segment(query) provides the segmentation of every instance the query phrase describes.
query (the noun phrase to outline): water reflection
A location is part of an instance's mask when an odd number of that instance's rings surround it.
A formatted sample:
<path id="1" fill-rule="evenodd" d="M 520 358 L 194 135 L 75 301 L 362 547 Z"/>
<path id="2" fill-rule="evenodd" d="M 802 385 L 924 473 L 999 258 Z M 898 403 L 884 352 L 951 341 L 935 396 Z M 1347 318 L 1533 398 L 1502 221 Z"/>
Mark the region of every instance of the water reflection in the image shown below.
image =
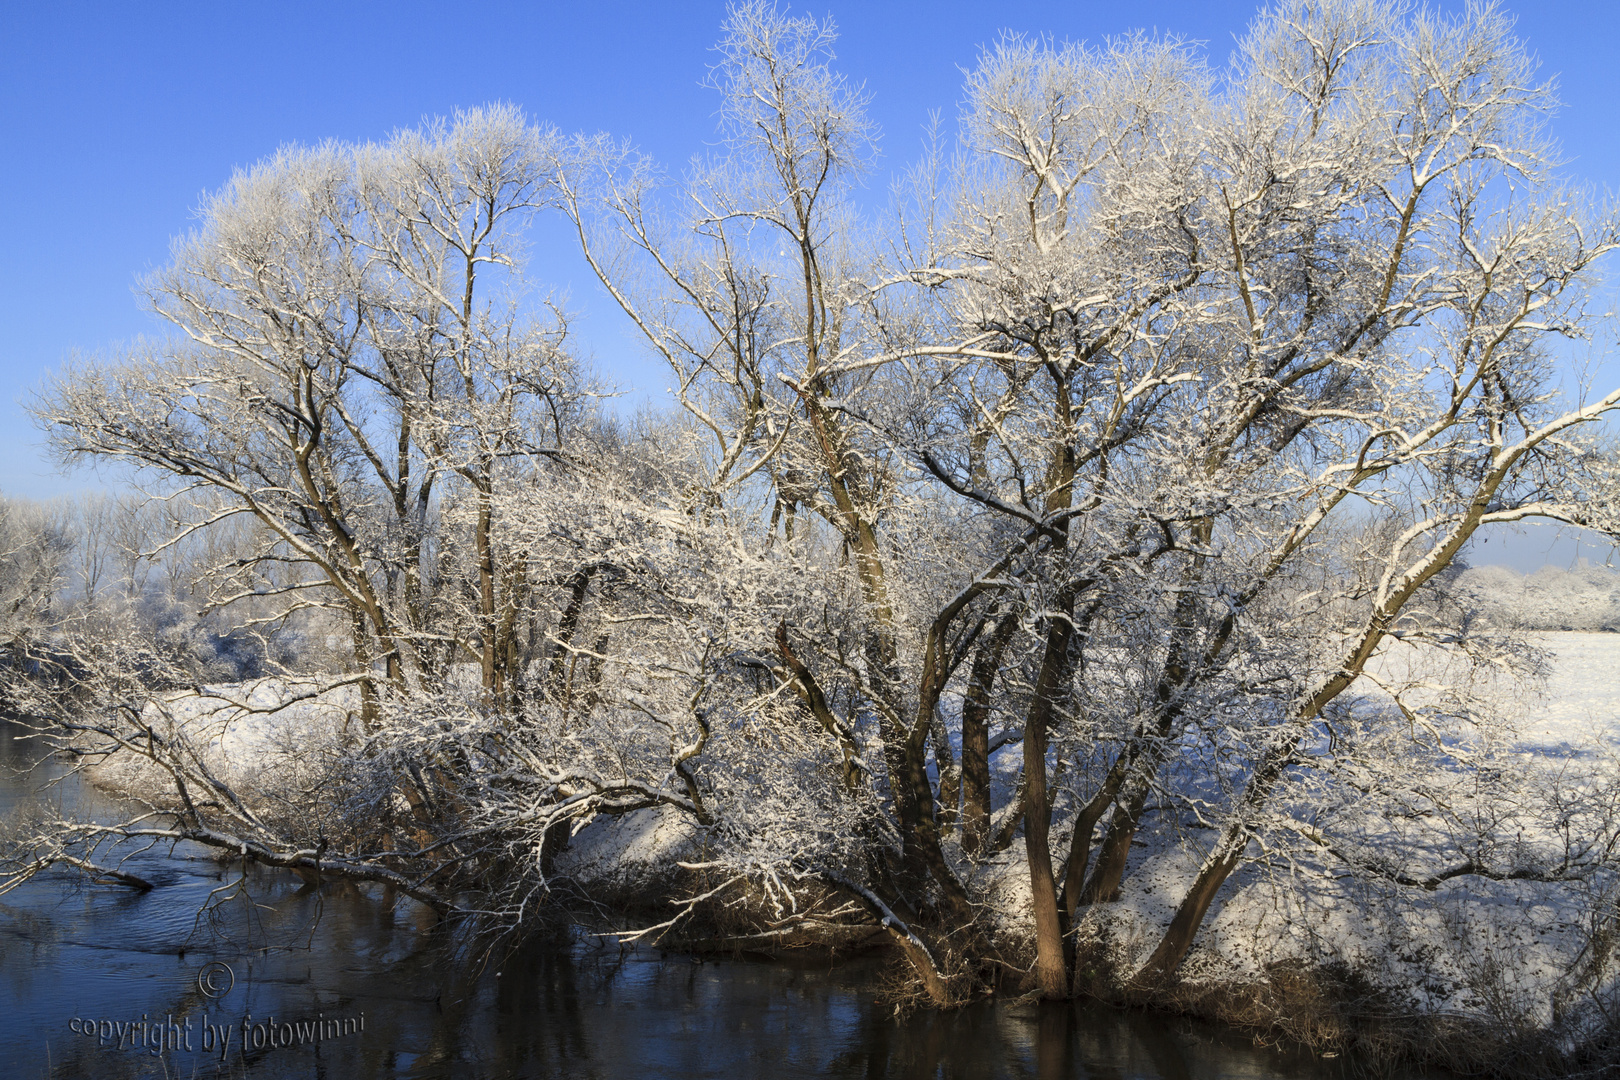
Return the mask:
<path id="1" fill-rule="evenodd" d="M 1198 1080 L 1338 1077 L 1346 1064 L 1264 1050 L 1220 1029 L 1098 1008 L 987 1002 L 949 1014 L 918 1013 L 899 1020 L 873 998 L 872 981 L 881 959 L 830 967 L 746 961 L 703 962 L 601 946 L 601 942 L 537 943 L 493 957 L 468 955 L 426 909 L 373 887 L 305 888 L 292 876 L 215 862 L 205 851 L 148 851 L 131 869 L 164 884 L 146 895 L 65 877 L 40 880 L 0 899 L 0 1075 L 24 1078 L 130 1077 L 373 1078 L 624 1077 L 995 1077 Z M 215 960 L 230 964 L 236 982 L 223 997 L 209 998 L 198 971 Z M 0 765 L 27 762 L 35 751 L 8 724 L 0 734 Z M 0 811 L 26 800 L 32 782 L 0 781 Z M 72 787 L 63 798 L 94 809 L 96 793 Z M 155 1024 L 179 1047 L 154 1054 Z M 204 1024 L 217 1033 L 205 1051 Z"/>

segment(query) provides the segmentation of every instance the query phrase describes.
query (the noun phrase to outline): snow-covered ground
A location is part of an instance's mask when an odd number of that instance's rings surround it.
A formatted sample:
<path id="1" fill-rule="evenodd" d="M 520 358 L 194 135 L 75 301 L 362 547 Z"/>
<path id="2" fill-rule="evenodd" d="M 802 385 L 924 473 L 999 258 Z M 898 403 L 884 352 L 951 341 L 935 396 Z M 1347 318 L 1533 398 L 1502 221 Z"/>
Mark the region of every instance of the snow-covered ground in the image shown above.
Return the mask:
<path id="1" fill-rule="evenodd" d="M 1547 863 L 1548 852 L 1590 840 L 1580 831 L 1602 824 L 1606 806 L 1620 836 L 1620 634 L 1561 632 L 1534 636 L 1549 662 L 1540 692 L 1504 677 L 1484 684 L 1506 720 L 1487 748 L 1490 768 L 1457 764 L 1482 747 L 1457 736 L 1455 760 L 1442 753 L 1413 754 L 1405 781 L 1430 800 L 1405 818 L 1387 812 L 1388 801 L 1349 802 L 1328 820 L 1337 836 L 1359 840 L 1361 869 L 1353 871 L 1300 837 L 1275 832 L 1262 859 L 1233 877 L 1182 969 L 1194 981 L 1251 983 L 1280 961 L 1338 962 L 1384 993 L 1386 1007 L 1400 1012 L 1461 1014 L 1508 1024 L 1544 1026 L 1615 987 L 1615 974 L 1592 966 L 1594 935 L 1613 914 L 1620 886 L 1602 871 L 1549 882 L 1512 874 Z M 249 793 L 262 771 L 307 769 L 356 722 L 357 696 L 351 687 L 313 695 L 314 685 L 274 679 L 175 693 L 145 717 L 158 731 L 183 730 L 222 779 Z M 1157 941 L 1197 868 L 1210 833 L 1193 823 L 1160 820 L 1125 880 L 1121 901 L 1089 910 L 1080 932 L 1103 934 L 1123 970 L 1134 970 Z M 600 881 L 651 880 L 658 865 L 684 857 L 695 840 L 690 823 L 670 813 L 647 811 L 619 821 L 598 821 L 582 829 L 557 871 Z M 1028 935 L 1029 893 L 1021 842 L 972 874 L 1005 933 Z M 105 769 L 100 781 L 135 792 L 163 782 L 163 774 L 129 754 L 123 764 Z M 1411 654 L 1382 660 L 1379 672 L 1389 685 L 1421 674 Z M 1473 849 L 1491 863 L 1488 874 L 1456 869 Z M 1301 795 L 1291 813 L 1307 825 L 1317 808 Z M 1387 874 L 1367 873 L 1369 850 L 1387 861 Z M 996 760 L 1002 770 L 1016 770 L 1016 747 Z M 1467 829 L 1496 838 L 1487 852 Z M 1555 813 L 1561 799 L 1579 812 Z"/>
<path id="2" fill-rule="evenodd" d="M 1551 669 L 1543 698 L 1534 702 L 1519 725 L 1523 752 L 1546 754 L 1561 753 L 1620 740 L 1620 633 L 1585 633 L 1567 632 L 1534 634 L 1531 639 L 1551 653 Z"/>
<path id="3" fill-rule="evenodd" d="M 359 692 L 352 686 L 341 686 L 323 691 L 315 681 L 272 677 L 241 684 L 203 686 L 166 694 L 146 706 L 141 717 L 163 739 L 185 738 L 219 779 L 244 795 L 252 792 L 260 775 L 274 775 L 279 783 L 311 771 L 326 753 L 358 724 Z M 121 753 L 92 769 L 92 777 L 98 784 L 133 795 L 168 801 L 174 797 L 174 786 L 166 773 L 142 755 Z"/>
<path id="4" fill-rule="evenodd" d="M 1384 1008 L 1397 1012 L 1459 1014 L 1520 1028 L 1545 1026 L 1616 990 L 1616 980 L 1594 945 L 1594 931 L 1613 917 L 1616 883 L 1601 872 L 1566 881 L 1501 880 L 1502 873 L 1529 868 L 1561 844 L 1578 848 L 1615 799 L 1620 749 L 1620 634 L 1546 633 L 1533 638 L 1548 654 L 1550 669 L 1541 696 L 1526 698 L 1505 680 L 1501 686 L 1510 735 L 1492 754 L 1496 779 L 1490 787 L 1459 767 L 1455 776 L 1416 777 L 1413 785 L 1455 800 L 1436 814 L 1433 805 L 1414 805 L 1410 820 L 1370 822 L 1362 852 L 1389 858 L 1389 869 L 1423 881 L 1456 867 L 1474 840 L 1457 823 L 1495 830 L 1500 842 L 1489 852 L 1496 878 L 1461 872 L 1427 889 L 1349 870 L 1304 842 L 1271 850 L 1229 882 L 1225 901 L 1212 913 L 1181 973 L 1194 981 L 1242 983 L 1261 978 L 1272 964 L 1296 959 L 1342 963 L 1385 994 Z M 1121 903 L 1092 909 L 1081 932 L 1103 932 L 1122 966 L 1132 970 L 1153 947 L 1198 867 L 1201 847 L 1197 830 L 1176 841 L 1162 838 L 1127 878 Z M 1546 809 L 1560 800 L 1586 808 L 1562 818 Z M 1438 773 L 1431 760 L 1414 758 L 1413 769 Z M 1538 793 L 1562 792 L 1543 804 Z"/>

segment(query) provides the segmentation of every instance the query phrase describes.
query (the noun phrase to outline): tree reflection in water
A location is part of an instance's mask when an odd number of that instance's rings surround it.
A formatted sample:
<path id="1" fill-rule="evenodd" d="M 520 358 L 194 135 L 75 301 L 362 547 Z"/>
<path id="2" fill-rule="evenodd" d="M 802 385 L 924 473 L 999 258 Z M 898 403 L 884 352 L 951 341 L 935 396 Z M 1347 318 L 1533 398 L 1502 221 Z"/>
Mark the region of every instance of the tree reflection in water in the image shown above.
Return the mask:
<path id="1" fill-rule="evenodd" d="M 1337 1077 L 1349 1064 L 1254 1047 L 1244 1036 L 1211 1026 L 1086 1004 L 1045 1005 L 989 1000 L 949 1013 L 915 1012 L 899 1018 L 874 996 L 885 958 L 874 955 L 835 965 L 737 960 L 695 962 L 681 955 L 623 951 L 588 938 L 534 942 L 492 957 L 472 955 L 422 907 L 376 888 L 305 886 L 290 874 L 249 869 L 244 896 L 199 926 L 197 906 L 241 869 L 181 849 L 146 852 L 131 865 L 161 886 L 143 895 L 117 887 L 78 885 L 72 877 L 41 878 L 0 899 L 0 1074 L 10 1077 L 243 1077 L 260 1080 L 315 1076 L 343 1080 L 398 1078 L 702 1077 L 1083 1077 L 1095 1080 Z M 236 1024 L 249 1013 L 257 1022 L 366 1014 L 365 1034 L 324 1043 L 247 1051 L 234 1041 L 222 1068 L 216 1055 L 183 1051 L 160 1058 L 74 1035 L 67 1026 L 74 1017 L 194 1020 L 194 1046 L 204 1013 Z M 43 777 L 18 775 L 35 753 L 12 726 L 0 724 L 0 813 L 25 802 Z M 197 972 L 214 959 L 231 964 L 237 983 L 226 997 L 211 1002 L 197 988 Z M 61 797 L 90 808 L 100 796 L 70 783 Z"/>

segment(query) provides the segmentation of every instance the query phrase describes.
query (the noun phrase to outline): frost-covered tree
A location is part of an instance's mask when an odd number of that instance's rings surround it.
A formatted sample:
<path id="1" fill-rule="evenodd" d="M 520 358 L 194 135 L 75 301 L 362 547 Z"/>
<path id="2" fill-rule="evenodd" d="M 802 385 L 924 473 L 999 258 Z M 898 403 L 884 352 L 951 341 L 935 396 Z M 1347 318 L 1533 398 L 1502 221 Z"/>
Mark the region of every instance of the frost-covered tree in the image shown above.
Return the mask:
<path id="1" fill-rule="evenodd" d="M 1615 407 L 1615 395 L 1558 407 L 1549 377 L 1548 339 L 1585 334 L 1589 268 L 1616 243 L 1614 221 L 1557 182 L 1539 122 L 1551 102 L 1499 11 L 1440 17 L 1389 4 L 1284 5 L 1261 16 L 1229 71 L 1213 72 L 1183 43 L 1135 37 L 1095 49 L 1010 38 L 988 49 L 970 78 L 960 155 L 923 169 L 902 230 L 879 246 L 836 197 L 861 164 L 862 104 L 830 66 L 830 27 L 754 4 L 734 12 L 715 78 L 728 102 L 725 152 L 692 174 L 685 234 L 649 211 L 651 170 L 600 142 L 582 145 L 560 183 L 596 266 L 679 376 L 683 402 L 715 435 L 717 494 L 737 461 L 771 479 L 777 512 L 803 506 L 827 520 L 861 587 L 864 645 L 853 657 L 833 642 L 807 647 L 856 682 L 848 713 L 826 727 L 856 733 L 875 714 L 887 797 L 910 871 L 889 881 L 913 912 L 962 890 L 940 849 L 940 823 L 961 814 L 976 844 L 985 831 L 986 705 L 995 700 L 1023 730 L 1021 808 L 1037 929 L 1037 980 L 1049 995 L 1067 992 L 1061 937 L 1080 907 L 1115 898 L 1149 798 L 1172 765 L 1222 823 L 1208 860 L 1142 978 L 1173 970 L 1276 797 L 1411 603 L 1481 525 L 1537 515 L 1607 524 L 1590 494 L 1578 429 Z M 1062 882 L 1049 850 L 1053 770 L 1078 753 L 1102 771 L 1081 781 Z M 941 707 L 955 695 L 971 801 L 963 806 Z M 638 258 L 661 286 L 636 294 L 625 285 Z M 949 521 L 949 545 L 918 545 L 918 535 Z"/>
<path id="2" fill-rule="evenodd" d="M 68 573 L 67 564 L 72 545 L 62 518 L 45 507 L 25 501 L 0 498 L 0 631 L 9 664 L 25 653 L 31 640 L 50 622 Z"/>
<path id="3" fill-rule="evenodd" d="M 203 209 L 204 226 L 176 244 L 174 263 L 144 284 L 149 302 L 182 336 L 123 357 L 82 364 L 65 375 L 39 405 L 60 454 L 121 461 L 162 484 L 180 483 L 209 496 L 197 528 L 243 514 L 261 527 L 264 549 L 245 558 L 241 592 L 262 594 L 266 584 L 298 604 L 333 604 L 353 618 L 358 664 L 384 663 L 399 686 L 430 685 L 462 650 L 479 656 L 484 686 L 498 696 L 506 692 L 509 643 L 501 639 L 515 592 L 494 548 L 492 496 L 496 473 L 517 460 L 558 454 L 582 415 L 590 384 L 560 349 L 564 324 L 521 308 L 513 256 L 524 221 L 549 197 L 540 168 L 544 135 L 511 109 L 491 109 L 397 136 L 385 146 L 292 149 L 237 177 Z M 452 524 L 466 534 L 477 559 L 470 580 L 439 579 L 428 537 L 434 526 Z M 271 584 L 263 579 L 271 566 L 296 568 Z"/>
<path id="4" fill-rule="evenodd" d="M 179 331 L 170 339 L 69 369 L 37 408 L 62 456 L 120 463 L 174 511 L 171 532 L 150 539 L 154 552 L 187 547 L 196 561 L 205 606 L 243 631 L 286 635 L 322 612 L 339 620 L 349 659 L 282 705 L 354 691 L 356 723 L 329 763 L 354 800 L 329 827 L 309 824 L 313 794 L 279 827 L 254 810 L 196 754 L 183 717 L 245 708 L 249 693 L 205 689 L 207 674 L 174 657 L 124 655 L 106 634 L 67 626 L 49 647 L 75 692 L 58 703 L 81 760 L 142 754 L 173 775 L 178 835 L 233 847 L 250 840 L 265 860 L 286 862 L 324 831 L 345 831 L 360 850 L 384 846 L 395 797 L 421 826 L 447 829 L 456 799 L 440 791 L 446 771 L 384 752 L 364 740 L 440 695 L 509 717 L 522 697 L 556 696 L 556 683 L 525 678 L 572 639 L 569 619 L 548 617 L 580 564 L 559 575 L 515 538 L 503 515 L 514 489 L 543 501 L 574 453 L 595 455 L 591 379 L 562 349 L 565 327 L 551 307 L 533 302 L 518 271 L 522 226 L 551 196 L 543 171 L 546 135 L 510 108 L 492 108 L 397 135 L 386 144 L 289 150 L 238 176 L 204 207 L 200 229 L 176 243 L 174 262 L 144 284 L 151 306 Z M 187 687 L 215 704 L 174 705 L 175 687 Z M 142 703 L 130 696 L 139 684 L 171 696 Z M 478 693 L 462 693 L 468 662 L 476 664 Z M 150 725 L 151 708 L 170 725 L 165 736 Z"/>
<path id="5" fill-rule="evenodd" d="M 1552 99 L 1496 8 L 1443 16 L 1369 0 L 1269 8 L 1223 70 L 1180 41 L 1138 35 L 1091 48 L 1009 36 L 986 48 L 968 77 L 959 138 L 918 165 L 889 219 L 864 219 L 850 193 L 873 156 L 862 94 L 833 67 L 833 25 L 755 2 L 732 8 L 710 78 L 721 99 L 721 144 L 675 185 L 634 149 L 601 136 L 565 139 L 507 109 L 482 110 L 372 146 L 283 151 L 218 194 L 148 293 L 180 338 L 69 372 L 39 407 L 63 453 L 127 462 L 166 493 L 199 490 L 173 541 L 253 520 L 208 571 L 213 606 L 249 610 L 257 627 L 314 607 L 343 621 L 346 667 L 279 689 L 199 686 L 180 663 L 94 639 L 55 645 L 84 677 L 71 696 L 40 689 L 82 760 L 142 757 L 169 780 L 163 828 L 62 823 L 19 862 L 23 873 L 125 835 L 191 838 L 277 865 L 386 881 L 436 905 L 525 918 L 546 899 L 567 837 L 593 817 L 653 809 L 687 820 L 698 854 L 682 857 L 673 929 L 713 901 L 791 934 L 831 895 L 888 929 L 934 1002 L 957 1001 L 1019 960 L 1020 948 L 986 912 L 1018 834 L 1034 926 L 1032 980 L 1049 997 L 1071 992 L 1074 931 L 1120 896 L 1158 810 L 1194 819 L 1202 861 L 1161 938 L 1125 978 L 1148 987 L 1176 971 L 1229 878 L 1258 851 L 1289 845 L 1406 887 L 1441 874 L 1610 873 L 1602 854 L 1531 871 L 1474 836 L 1469 860 L 1416 875 L 1342 832 L 1413 793 L 1402 755 L 1439 761 L 1469 725 L 1488 743 L 1490 712 L 1470 672 L 1521 654 L 1458 620 L 1450 563 L 1479 528 L 1536 516 L 1616 531 L 1612 458 L 1588 433 L 1620 395 L 1557 394 L 1555 342 L 1590 335 L 1592 275 L 1620 237 L 1614 215 L 1560 182 L 1542 123 Z M 593 270 L 671 371 L 679 413 L 622 424 L 600 416 L 559 314 L 534 300 L 522 271 L 522 224 L 553 207 L 571 223 Z M 319 711 L 326 741 L 283 772 L 233 773 L 227 727 L 295 705 Z M 1438 698 L 1385 670 L 1395 640 L 1457 661 Z M 1304 823 L 1295 811 L 1305 795 L 1336 810 Z"/>

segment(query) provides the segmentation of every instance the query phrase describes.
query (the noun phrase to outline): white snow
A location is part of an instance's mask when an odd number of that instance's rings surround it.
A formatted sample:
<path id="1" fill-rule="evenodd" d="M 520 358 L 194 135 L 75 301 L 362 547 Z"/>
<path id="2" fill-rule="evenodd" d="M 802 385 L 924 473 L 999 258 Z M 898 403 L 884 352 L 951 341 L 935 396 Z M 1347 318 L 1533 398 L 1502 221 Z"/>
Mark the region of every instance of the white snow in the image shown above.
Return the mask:
<path id="1" fill-rule="evenodd" d="M 273 677 L 240 684 L 201 686 L 160 696 L 144 707 L 141 720 L 163 738 L 185 737 L 221 781 L 245 793 L 253 792 L 256 777 L 269 772 L 284 777 L 310 772 L 312 763 L 347 732 L 356 730 L 359 695 L 354 686 L 342 686 L 319 693 L 316 681 Z M 92 771 L 96 783 L 136 796 L 172 801 L 174 794 L 168 774 L 142 755 L 118 754 Z"/>
<path id="2" fill-rule="evenodd" d="M 1552 654 L 1551 672 L 1542 699 L 1534 703 L 1520 724 L 1521 750 L 1541 754 L 1553 749 L 1586 749 L 1620 740 L 1620 634 L 1567 632 L 1532 635 L 1532 639 Z"/>
<path id="3" fill-rule="evenodd" d="M 1229 881 L 1226 895 L 1207 920 L 1181 974 L 1196 981 L 1243 982 L 1262 977 L 1268 965 L 1295 958 L 1343 962 L 1386 991 L 1396 1007 L 1417 1012 L 1467 1014 L 1503 1023 L 1548 1025 L 1586 997 L 1580 983 L 1594 919 L 1605 910 L 1600 894 L 1613 885 L 1598 878 L 1567 882 L 1492 880 L 1472 873 L 1453 877 L 1431 891 L 1350 874 L 1301 845 L 1298 851 L 1275 850 Z M 1620 634 L 1546 633 L 1533 638 L 1549 654 L 1550 670 L 1541 697 L 1505 702 L 1518 711 L 1507 759 L 1516 761 L 1526 780 L 1559 781 L 1568 793 L 1614 791 L 1614 752 L 1620 748 Z M 1081 932 L 1104 932 L 1122 969 L 1134 971 L 1157 941 L 1200 863 L 1198 833 L 1136 858 L 1119 903 L 1090 910 Z M 1422 822 L 1402 836 L 1409 843 L 1425 840 Z M 1594 989 L 1614 993 L 1613 976 L 1604 976 Z M 1443 837 L 1433 836 L 1435 852 L 1444 848 Z M 1551 832 L 1524 840 L 1558 839 Z M 1477 812 L 1506 812 L 1488 804 Z"/>
<path id="4" fill-rule="evenodd" d="M 1296 850 L 1280 848 L 1233 877 L 1182 969 L 1193 980 L 1243 982 L 1263 977 L 1268 966 L 1286 960 L 1342 961 L 1384 989 L 1399 1008 L 1548 1024 L 1574 1000 L 1604 882 L 1502 881 L 1465 873 L 1426 890 L 1347 872 L 1301 842 Z M 1509 718 L 1510 741 L 1498 758 L 1514 762 L 1524 778 L 1559 784 L 1573 796 L 1614 789 L 1620 744 L 1620 634 L 1559 632 L 1534 635 L 1550 664 L 1539 695 L 1503 676 L 1496 687 Z M 345 687 L 277 709 L 315 685 L 270 679 L 175 693 L 147 710 L 146 720 L 159 730 L 183 730 L 225 780 L 251 790 L 254 775 L 265 769 L 292 769 L 355 722 L 356 693 Z M 1134 969 L 1156 942 L 1199 865 L 1206 832 L 1191 830 L 1152 839 L 1147 854 L 1134 856 L 1120 902 L 1088 910 L 1081 932 L 1106 934 L 1121 970 Z M 689 819 L 672 811 L 654 810 L 583 825 L 555 868 L 560 873 L 636 887 L 693 850 L 699 839 Z M 999 931 L 1018 938 L 1032 932 L 1022 843 L 975 871 L 967 868 L 975 892 L 996 911 Z M 164 779 L 150 764 L 133 764 L 126 762 L 97 779 L 136 793 Z M 1447 858 L 1447 838 L 1422 831 L 1436 827 L 1419 819 L 1397 837 L 1406 848 Z M 1422 675 L 1414 655 L 1396 650 L 1381 660 L 1380 675 L 1392 683 Z M 1443 867 L 1406 863 L 1407 873 L 1420 878 Z M 1015 750 L 996 762 L 1003 769 L 1017 769 Z M 1441 768 L 1414 758 L 1414 768 Z"/>

